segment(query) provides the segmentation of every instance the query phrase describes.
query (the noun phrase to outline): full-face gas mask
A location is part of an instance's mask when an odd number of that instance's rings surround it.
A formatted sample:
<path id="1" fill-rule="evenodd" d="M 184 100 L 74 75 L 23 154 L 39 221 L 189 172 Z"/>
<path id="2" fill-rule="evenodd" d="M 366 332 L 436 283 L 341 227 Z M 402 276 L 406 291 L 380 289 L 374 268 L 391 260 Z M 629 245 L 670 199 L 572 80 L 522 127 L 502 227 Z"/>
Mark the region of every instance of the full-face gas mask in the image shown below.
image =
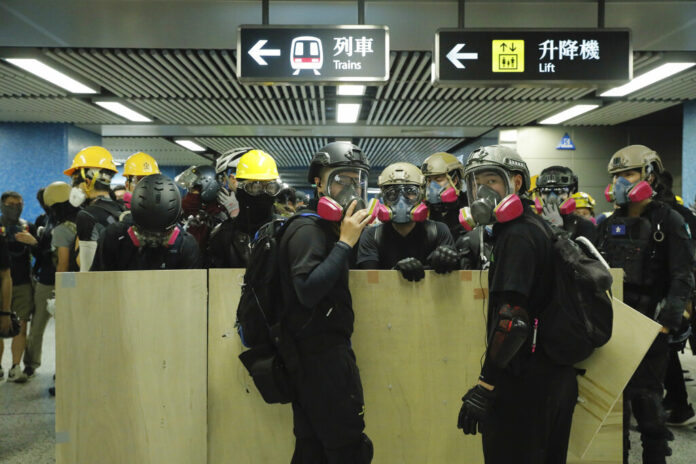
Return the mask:
<path id="1" fill-rule="evenodd" d="M 523 206 L 521 200 L 515 193 L 509 173 L 500 167 L 496 166 L 482 166 L 481 168 L 468 172 L 465 178 L 471 218 L 479 225 L 488 225 L 497 222 L 508 222 L 520 216 L 523 212 Z M 500 193 L 505 192 L 505 197 Z"/>
<path id="2" fill-rule="evenodd" d="M 428 217 L 428 208 L 422 201 L 422 193 L 420 185 L 408 184 L 392 184 L 381 187 L 383 203 L 380 207 L 378 216 L 381 222 L 386 222 L 390 221 L 399 224 L 408 223 L 412 221 L 419 222 L 425 221 Z"/>
<path id="3" fill-rule="evenodd" d="M 367 171 L 359 168 L 349 168 L 343 167 L 331 170 L 328 175 L 324 193 L 319 200 L 317 208 L 317 213 L 324 219 L 335 222 L 339 222 L 342 220 L 346 210 L 353 201 L 356 201 L 355 211 L 366 208 L 367 206 L 367 186 L 368 180 Z"/>

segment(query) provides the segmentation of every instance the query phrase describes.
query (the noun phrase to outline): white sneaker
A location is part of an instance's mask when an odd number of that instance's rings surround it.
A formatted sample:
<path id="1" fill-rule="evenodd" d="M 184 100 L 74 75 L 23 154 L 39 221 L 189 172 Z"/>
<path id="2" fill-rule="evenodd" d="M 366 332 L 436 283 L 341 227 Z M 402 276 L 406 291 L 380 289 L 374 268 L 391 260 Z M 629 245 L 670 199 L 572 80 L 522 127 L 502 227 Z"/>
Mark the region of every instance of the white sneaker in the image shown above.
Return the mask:
<path id="1" fill-rule="evenodd" d="M 22 371 L 19 364 L 12 366 L 8 374 L 8 382 L 23 383 L 27 382 L 28 378 Z"/>

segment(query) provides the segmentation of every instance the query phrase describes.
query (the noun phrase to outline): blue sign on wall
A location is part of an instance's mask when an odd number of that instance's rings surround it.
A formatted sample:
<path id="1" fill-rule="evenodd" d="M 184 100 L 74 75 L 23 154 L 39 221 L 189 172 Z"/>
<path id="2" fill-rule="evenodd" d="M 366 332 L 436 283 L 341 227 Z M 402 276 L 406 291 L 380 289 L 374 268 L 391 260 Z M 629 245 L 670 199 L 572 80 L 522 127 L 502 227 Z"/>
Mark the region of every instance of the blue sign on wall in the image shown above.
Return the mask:
<path id="1" fill-rule="evenodd" d="M 568 133 L 565 133 L 556 149 L 561 150 L 576 150 L 575 146 Z"/>

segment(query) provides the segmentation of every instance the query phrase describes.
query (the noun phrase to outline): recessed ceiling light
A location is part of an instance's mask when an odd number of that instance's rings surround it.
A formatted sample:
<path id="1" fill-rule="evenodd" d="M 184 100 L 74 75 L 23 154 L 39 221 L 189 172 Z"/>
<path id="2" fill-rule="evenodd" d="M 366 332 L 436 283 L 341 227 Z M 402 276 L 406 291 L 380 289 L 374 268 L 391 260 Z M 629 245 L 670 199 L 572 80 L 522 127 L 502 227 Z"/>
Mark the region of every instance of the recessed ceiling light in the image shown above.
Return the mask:
<path id="1" fill-rule="evenodd" d="M 199 152 L 205 151 L 207 149 L 204 147 L 199 145 L 192 141 L 188 140 L 175 140 L 176 143 L 192 151 Z"/>
<path id="2" fill-rule="evenodd" d="M 516 143 L 517 139 L 518 133 L 516 129 L 511 129 L 513 130 L 500 130 L 499 133 L 499 142 L 502 143 Z"/>
<path id="3" fill-rule="evenodd" d="M 141 114 L 133 110 L 118 102 L 110 101 L 94 101 L 95 104 L 108 110 L 133 122 L 151 122 L 152 120 Z"/>
<path id="4" fill-rule="evenodd" d="M 337 117 L 336 119 L 337 123 L 353 123 L 357 122 L 360 112 L 361 104 L 357 103 L 339 103 L 337 106 Z"/>
<path id="5" fill-rule="evenodd" d="M 599 107 L 599 104 L 579 104 L 561 112 L 541 121 L 540 120 L 540 124 L 558 124 L 578 116 Z"/>
<path id="6" fill-rule="evenodd" d="M 10 63 L 72 93 L 85 94 L 96 94 L 97 90 L 85 85 L 57 70 L 36 59 L 30 58 L 6 58 L 5 60 Z"/>
<path id="7" fill-rule="evenodd" d="M 339 85 L 338 87 L 337 94 L 343 96 L 361 96 L 365 94 L 366 86 L 362 85 Z"/>
<path id="8" fill-rule="evenodd" d="M 679 63 L 666 63 L 635 78 L 626 84 L 611 89 L 601 94 L 602 97 L 621 97 L 648 86 L 682 71 L 696 65 L 694 62 L 683 62 Z"/>

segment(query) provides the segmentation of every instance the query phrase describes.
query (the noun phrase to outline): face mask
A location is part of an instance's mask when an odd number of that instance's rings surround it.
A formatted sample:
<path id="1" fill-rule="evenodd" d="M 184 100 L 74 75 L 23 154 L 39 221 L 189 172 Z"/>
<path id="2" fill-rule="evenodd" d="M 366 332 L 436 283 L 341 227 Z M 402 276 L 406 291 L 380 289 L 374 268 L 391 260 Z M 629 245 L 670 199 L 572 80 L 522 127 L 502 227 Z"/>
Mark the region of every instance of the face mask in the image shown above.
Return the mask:
<path id="1" fill-rule="evenodd" d="M 86 199 L 86 195 L 84 191 L 79 187 L 72 187 L 69 196 L 69 201 L 71 205 L 75 207 L 80 207 L 84 203 Z"/>
<path id="2" fill-rule="evenodd" d="M 133 193 L 126 191 L 123 196 L 123 201 L 127 209 L 131 210 L 131 204 L 132 194 Z"/>
<path id="3" fill-rule="evenodd" d="M 410 205 L 401 194 L 395 206 L 389 207 L 380 203 L 378 217 L 381 222 L 391 222 L 399 224 L 403 224 L 411 222 L 424 222 L 428 217 L 428 207 L 423 203 L 419 203 L 413 206 Z"/>
<path id="4" fill-rule="evenodd" d="M 619 177 L 613 187 L 613 196 L 616 204 L 621 206 L 633 202 L 639 202 L 651 198 L 653 191 L 649 183 L 645 181 L 640 181 L 634 184 L 630 183 L 625 177 Z M 612 193 L 609 186 L 605 192 L 605 196 L 612 196 Z"/>
<path id="5" fill-rule="evenodd" d="M 155 233 L 137 232 L 135 228 L 132 226 L 128 228 L 128 234 L 133 244 L 138 248 L 143 247 L 157 248 L 158 247 L 168 247 L 174 244 L 179 234 L 179 228 L 175 226 L 174 231 L 162 233 Z"/>
<path id="6" fill-rule="evenodd" d="M 493 224 L 495 221 L 494 209 L 501 200 L 500 195 L 496 191 L 485 185 L 478 186 L 477 194 L 477 198 L 470 206 L 471 216 L 476 223 L 482 225 Z"/>
<path id="7" fill-rule="evenodd" d="M 574 198 L 568 198 L 559 205 L 559 211 L 561 215 L 569 215 L 573 213 L 576 209 L 576 203 Z M 543 205 L 542 200 L 537 196 L 534 201 L 535 202 L 534 206 L 536 210 L 537 214 L 542 214 L 543 210 Z M 560 197 L 554 195 L 553 197 L 549 196 L 546 201 L 548 203 L 554 203 L 558 204 Z"/>
<path id="8" fill-rule="evenodd" d="M 21 215 L 22 210 L 22 206 L 18 205 L 4 205 L 3 203 L 0 207 L 3 217 L 8 221 L 12 223 L 16 223 L 19 219 Z"/>
<path id="9" fill-rule="evenodd" d="M 458 196 L 456 190 L 451 186 L 440 186 L 436 181 L 431 181 L 426 191 L 426 197 L 428 202 L 432 204 L 445 203 L 451 203 L 456 202 Z"/>

